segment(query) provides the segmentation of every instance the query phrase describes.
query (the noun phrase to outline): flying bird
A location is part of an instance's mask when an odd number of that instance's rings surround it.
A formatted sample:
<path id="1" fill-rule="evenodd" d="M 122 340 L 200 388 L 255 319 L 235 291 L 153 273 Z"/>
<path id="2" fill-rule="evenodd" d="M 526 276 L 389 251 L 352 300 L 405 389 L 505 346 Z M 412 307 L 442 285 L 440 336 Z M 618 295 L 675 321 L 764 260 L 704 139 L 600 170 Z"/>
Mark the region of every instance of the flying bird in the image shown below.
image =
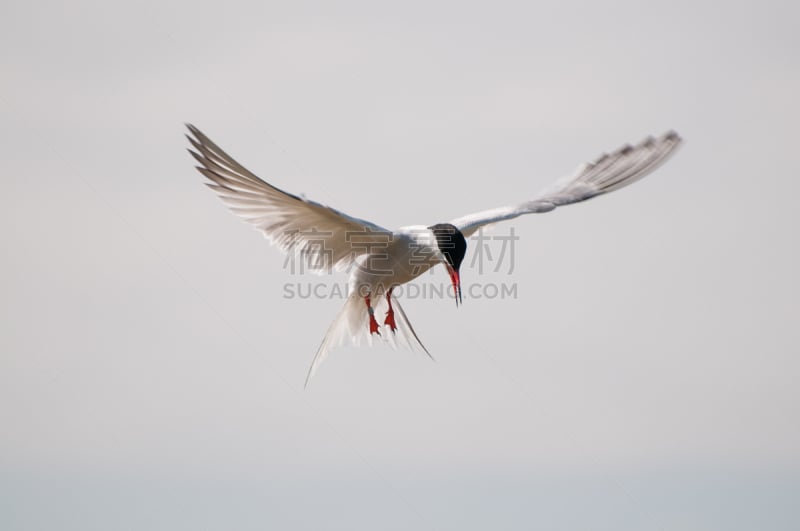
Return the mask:
<path id="1" fill-rule="evenodd" d="M 301 257 L 312 271 L 350 270 L 348 298 L 328 329 L 313 359 L 306 378 L 306 385 L 331 349 L 348 342 L 358 345 L 365 340 L 371 344 L 373 336 L 386 337 L 390 342 L 430 354 L 420 340 L 398 300 L 392 295 L 393 289 L 414 279 L 438 264 L 443 264 L 450 278 L 456 305 L 462 302 L 460 268 L 467 249 L 467 239 L 482 227 L 528 214 L 549 212 L 558 207 L 583 201 L 629 185 L 650 173 L 669 158 L 682 142 L 680 136 L 672 130 L 657 138 L 649 137 L 634 146 L 628 145 L 579 167 L 575 173 L 558 181 L 531 199 L 523 202 L 466 215 L 452 220 L 431 225 L 413 225 L 390 230 L 303 197 L 286 192 L 262 180 L 239 163 L 193 125 L 187 124 L 191 146 L 190 153 L 199 164 L 196 169 L 209 180 L 205 182 L 233 212 L 256 227 L 275 245 L 284 251 Z"/>

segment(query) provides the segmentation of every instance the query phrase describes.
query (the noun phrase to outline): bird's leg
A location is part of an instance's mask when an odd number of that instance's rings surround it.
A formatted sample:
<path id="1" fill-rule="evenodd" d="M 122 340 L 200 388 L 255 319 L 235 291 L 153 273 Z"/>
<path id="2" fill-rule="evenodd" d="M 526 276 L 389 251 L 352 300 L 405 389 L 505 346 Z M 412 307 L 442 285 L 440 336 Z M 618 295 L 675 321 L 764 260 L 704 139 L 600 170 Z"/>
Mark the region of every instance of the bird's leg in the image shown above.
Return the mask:
<path id="1" fill-rule="evenodd" d="M 394 317 L 394 312 L 392 307 L 391 296 L 393 288 L 390 288 L 387 293 L 386 297 L 388 305 L 388 309 L 384 323 L 385 325 L 389 326 L 391 331 L 394 333 L 397 328 Z"/>
<path id="2" fill-rule="evenodd" d="M 371 305 L 370 299 L 370 295 L 365 295 L 365 301 L 369 315 L 369 321 L 370 334 L 374 333 L 380 335 L 380 330 L 379 332 L 378 324 L 374 316 L 374 310 Z"/>

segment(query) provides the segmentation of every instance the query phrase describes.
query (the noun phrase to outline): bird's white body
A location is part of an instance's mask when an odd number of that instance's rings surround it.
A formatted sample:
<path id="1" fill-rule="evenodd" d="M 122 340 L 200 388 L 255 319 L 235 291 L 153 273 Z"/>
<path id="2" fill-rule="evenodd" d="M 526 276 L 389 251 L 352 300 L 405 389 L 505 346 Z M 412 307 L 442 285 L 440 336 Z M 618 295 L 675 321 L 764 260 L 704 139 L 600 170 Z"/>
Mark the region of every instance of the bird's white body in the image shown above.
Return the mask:
<path id="1" fill-rule="evenodd" d="M 427 353 L 398 301 L 392 295 L 393 288 L 411 281 L 441 262 L 446 266 L 455 290 L 460 294 L 459 267 L 466 251 L 466 239 L 482 227 L 526 214 L 548 212 L 560 206 L 583 201 L 629 185 L 651 172 L 668 158 L 682 142 L 674 131 L 657 138 L 650 137 L 635 146 L 628 145 L 580 167 L 576 173 L 559 181 L 530 200 L 465 216 L 432 226 L 414 225 L 391 231 L 365 220 L 352 217 L 330 207 L 283 191 L 260 179 L 232 158 L 195 127 L 190 125 L 190 142 L 197 151 L 189 151 L 200 164 L 197 168 L 210 181 L 206 183 L 238 215 L 258 228 L 273 243 L 286 252 L 298 253 L 312 270 L 351 270 L 349 296 L 339 314 L 330 326 L 312 362 L 306 383 L 331 349 L 345 343 L 359 344 L 376 336 Z M 386 310 L 382 329 L 375 316 Z"/>
<path id="2" fill-rule="evenodd" d="M 349 279 L 348 298 L 326 333 L 309 368 L 306 384 L 332 348 L 348 343 L 356 346 L 365 343 L 371 344 L 374 334 L 370 332 L 369 320 L 371 312 L 380 316 L 388 312 L 391 289 L 411 281 L 443 261 L 444 257 L 436 245 L 436 239 L 432 231 L 424 226 L 407 226 L 380 237 L 373 237 L 371 252 L 361 256 L 356 260 Z M 400 345 L 411 350 L 421 350 L 431 356 L 417 335 L 398 300 L 392 297 L 392 306 L 397 318 L 395 330 L 384 327 L 385 333 L 378 336 L 389 341 L 393 347 Z"/>
<path id="3" fill-rule="evenodd" d="M 386 239 L 386 247 L 378 246 L 370 253 L 361 257 L 350 275 L 349 283 L 351 291 L 355 290 L 364 296 L 371 293 L 375 297 L 383 295 L 391 288 L 410 282 L 444 260 L 443 256 L 436 245 L 436 239 L 432 231 L 424 226 L 407 226 L 391 232 Z"/>

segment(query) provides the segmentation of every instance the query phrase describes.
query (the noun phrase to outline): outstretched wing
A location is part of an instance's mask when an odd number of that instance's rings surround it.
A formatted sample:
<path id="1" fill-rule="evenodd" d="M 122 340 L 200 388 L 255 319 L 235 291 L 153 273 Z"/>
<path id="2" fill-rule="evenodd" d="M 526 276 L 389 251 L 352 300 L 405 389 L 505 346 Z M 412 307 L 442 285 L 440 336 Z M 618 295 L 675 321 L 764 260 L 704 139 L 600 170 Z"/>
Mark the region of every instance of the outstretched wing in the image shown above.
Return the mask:
<path id="1" fill-rule="evenodd" d="M 274 244 L 286 252 L 295 252 L 304 258 L 311 270 L 346 269 L 358 256 L 369 253 L 371 240 L 385 241 L 391 232 L 370 222 L 349 216 L 328 206 L 285 192 L 260 179 L 236 161 L 194 126 L 187 124 L 190 133 L 187 137 L 195 150 L 189 149 L 190 154 L 200 163 L 197 168 L 210 182 L 206 183 L 234 213 L 255 226 Z"/>
<path id="2" fill-rule="evenodd" d="M 512 219 L 525 214 L 549 212 L 557 207 L 586 200 L 626 186 L 644 177 L 668 159 L 675 151 L 682 141 L 677 133 L 671 131 L 658 138 L 648 137 L 636 146 L 627 145 L 609 154 L 604 154 L 592 163 L 582 165 L 575 174 L 560 180 L 531 200 L 523 203 L 479 212 L 458 218 L 451 221 L 467 238 L 483 226 L 505 220 Z"/>

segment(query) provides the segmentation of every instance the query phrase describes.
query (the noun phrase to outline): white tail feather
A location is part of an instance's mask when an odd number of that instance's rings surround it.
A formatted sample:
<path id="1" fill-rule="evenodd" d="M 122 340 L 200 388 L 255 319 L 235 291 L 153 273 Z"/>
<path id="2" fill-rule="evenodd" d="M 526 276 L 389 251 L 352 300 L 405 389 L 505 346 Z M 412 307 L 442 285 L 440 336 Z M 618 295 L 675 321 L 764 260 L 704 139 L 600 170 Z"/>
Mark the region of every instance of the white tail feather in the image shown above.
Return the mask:
<path id="1" fill-rule="evenodd" d="M 369 316 L 364 299 L 356 293 L 351 293 L 336 317 L 329 327 L 317 351 L 309 369 L 305 383 L 306 388 L 319 366 L 326 358 L 329 352 L 335 348 L 349 343 L 355 346 L 359 346 L 363 343 L 372 344 L 373 336 L 369 331 Z M 398 345 L 413 351 L 420 349 L 432 359 L 434 359 L 421 342 L 402 307 L 397 299 L 392 296 L 392 302 L 397 330 L 393 333 L 387 326 L 382 327 L 379 338 L 384 341 L 387 337 L 390 345 L 395 349 Z M 383 314 L 389 307 L 384 297 L 380 297 L 374 308 L 376 318 L 380 324 Z"/>

